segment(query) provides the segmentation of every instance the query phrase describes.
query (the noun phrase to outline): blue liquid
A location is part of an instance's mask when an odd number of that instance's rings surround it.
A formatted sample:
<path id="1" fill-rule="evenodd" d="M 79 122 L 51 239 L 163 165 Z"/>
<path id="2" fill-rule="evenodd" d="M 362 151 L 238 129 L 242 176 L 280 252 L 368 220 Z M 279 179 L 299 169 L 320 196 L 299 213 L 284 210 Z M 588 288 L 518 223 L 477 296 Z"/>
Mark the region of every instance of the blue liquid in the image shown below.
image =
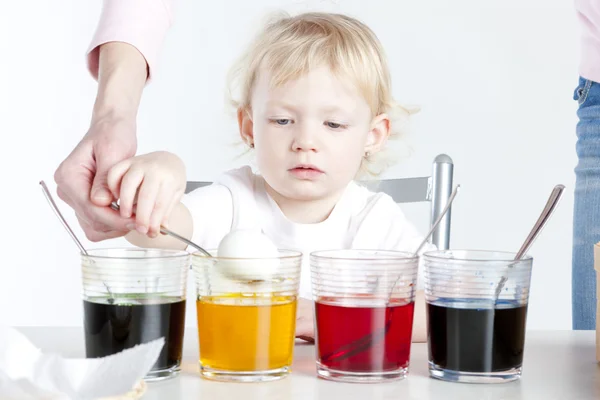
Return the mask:
<path id="1" fill-rule="evenodd" d="M 444 299 L 431 304 L 427 303 L 427 314 L 429 330 L 429 360 L 440 368 L 457 371 L 484 373 L 505 371 L 522 366 L 525 332 L 527 305 L 521 305 L 515 302 L 499 300 L 493 309 L 491 300 Z"/>

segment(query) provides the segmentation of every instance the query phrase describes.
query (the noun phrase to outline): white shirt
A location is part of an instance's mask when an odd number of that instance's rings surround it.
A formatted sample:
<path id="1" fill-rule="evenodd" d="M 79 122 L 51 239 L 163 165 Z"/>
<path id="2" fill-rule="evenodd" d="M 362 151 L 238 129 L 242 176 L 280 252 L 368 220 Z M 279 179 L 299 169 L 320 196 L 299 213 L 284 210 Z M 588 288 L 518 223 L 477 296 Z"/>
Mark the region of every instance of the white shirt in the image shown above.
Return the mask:
<path id="1" fill-rule="evenodd" d="M 266 192 L 264 178 L 254 173 L 249 165 L 226 173 L 211 185 L 200 188 L 184 196 L 182 202 L 191 213 L 193 222 L 193 234 L 192 241 L 207 249 L 217 249 L 222 238 L 231 231 L 237 229 L 260 229 L 278 248 L 302 251 L 304 255 L 300 283 L 300 296 L 311 299 L 309 253 L 319 250 L 360 249 L 395 250 L 413 252 L 424 238 L 407 219 L 400 208 L 388 194 L 370 191 L 354 182 L 349 184 L 328 218 L 322 222 L 311 224 L 296 223 L 288 220 L 276 203 Z M 434 246 L 425 246 L 424 252 Z"/>

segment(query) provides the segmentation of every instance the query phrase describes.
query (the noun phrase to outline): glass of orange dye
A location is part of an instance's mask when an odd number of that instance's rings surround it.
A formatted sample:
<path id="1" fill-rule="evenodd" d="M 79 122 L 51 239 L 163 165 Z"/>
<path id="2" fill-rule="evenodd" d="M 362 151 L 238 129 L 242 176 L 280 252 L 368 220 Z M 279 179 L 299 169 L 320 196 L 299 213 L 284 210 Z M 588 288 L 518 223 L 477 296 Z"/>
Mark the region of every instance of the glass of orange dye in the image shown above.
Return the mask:
<path id="1" fill-rule="evenodd" d="M 222 381 L 255 382 L 276 380 L 285 377 L 291 372 L 295 335 L 296 309 L 302 259 L 302 253 L 280 249 L 278 257 L 261 259 L 257 258 L 247 259 L 208 257 L 198 252 L 192 255 L 196 293 L 197 318 L 199 342 L 199 360 L 201 377 Z M 213 255 L 217 251 L 208 251 Z"/>

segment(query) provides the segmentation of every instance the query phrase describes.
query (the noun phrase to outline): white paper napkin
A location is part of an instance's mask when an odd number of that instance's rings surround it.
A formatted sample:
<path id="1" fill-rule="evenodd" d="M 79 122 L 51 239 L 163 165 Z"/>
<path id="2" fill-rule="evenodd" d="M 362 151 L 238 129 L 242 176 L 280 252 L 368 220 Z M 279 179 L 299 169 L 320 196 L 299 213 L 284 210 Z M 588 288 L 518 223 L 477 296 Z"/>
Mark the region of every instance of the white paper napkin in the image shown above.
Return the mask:
<path id="1" fill-rule="evenodd" d="M 105 397 L 122 395 L 130 391 L 149 371 L 156 361 L 164 344 L 164 337 L 106 357 L 91 359 L 72 359 L 64 358 L 57 354 L 44 354 L 37 348 L 19 331 L 10 327 L 0 326 L 0 399 L 7 400 L 45 399 L 60 400 L 93 400 Z"/>

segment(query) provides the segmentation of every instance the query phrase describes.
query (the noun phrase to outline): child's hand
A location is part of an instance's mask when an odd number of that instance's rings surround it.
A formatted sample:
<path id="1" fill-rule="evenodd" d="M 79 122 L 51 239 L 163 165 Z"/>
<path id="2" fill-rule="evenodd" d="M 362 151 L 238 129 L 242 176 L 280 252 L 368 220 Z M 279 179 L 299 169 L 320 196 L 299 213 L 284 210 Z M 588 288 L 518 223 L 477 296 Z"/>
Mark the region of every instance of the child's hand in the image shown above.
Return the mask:
<path id="1" fill-rule="evenodd" d="M 110 169 L 108 175 L 108 185 L 114 196 L 120 199 L 120 211 L 123 218 L 130 218 L 135 211 L 135 224 L 127 227 L 132 230 L 136 229 L 140 234 L 146 234 L 150 237 L 156 237 L 160 231 L 160 225 L 166 225 L 173 208 L 180 200 L 185 191 L 186 183 L 186 175 L 184 163 L 178 157 L 171 153 L 161 151 L 138 156 L 122 161 Z"/>
<path id="2" fill-rule="evenodd" d="M 298 301 L 297 308 L 296 331 L 295 335 L 296 337 L 310 342 L 314 342 L 314 320 L 313 316 L 314 302 L 310 300 L 301 298 Z"/>

